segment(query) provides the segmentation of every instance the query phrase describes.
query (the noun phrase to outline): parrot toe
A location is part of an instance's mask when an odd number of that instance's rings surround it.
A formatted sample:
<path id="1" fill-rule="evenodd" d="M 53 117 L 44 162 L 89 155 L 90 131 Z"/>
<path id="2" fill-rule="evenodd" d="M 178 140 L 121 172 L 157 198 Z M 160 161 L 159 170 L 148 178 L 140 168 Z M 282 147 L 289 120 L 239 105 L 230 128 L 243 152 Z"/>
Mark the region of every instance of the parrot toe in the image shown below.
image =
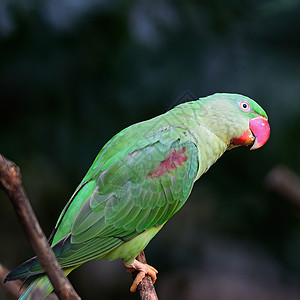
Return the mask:
<path id="1" fill-rule="evenodd" d="M 148 275 L 151 277 L 153 284 L 155 283 L 157 277 L 156 275 L 158 272 L 155 268 L 147 264 L 142 263 L 136 260 L 133 260 L 135 261 L 131 264 L 128 264 L 124 263 L 126 267 L 128 273 L 132 273 L 136 271 L 138 272 L 138 273 L 133 282 L 130 289 L 131 292 L 135 292 L 139 284 L 147 274 Z"/>

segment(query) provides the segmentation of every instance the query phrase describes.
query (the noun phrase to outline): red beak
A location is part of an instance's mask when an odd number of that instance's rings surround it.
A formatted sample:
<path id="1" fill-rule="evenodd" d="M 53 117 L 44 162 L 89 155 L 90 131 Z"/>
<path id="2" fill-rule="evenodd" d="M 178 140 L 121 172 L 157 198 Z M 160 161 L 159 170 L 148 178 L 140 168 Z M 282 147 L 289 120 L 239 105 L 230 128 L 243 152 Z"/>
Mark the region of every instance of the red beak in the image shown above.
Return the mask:
<path id="1" fill-rule="evenodd" d="M 268 121 L 265 117 L 259 117 L 251 119 L 249 123 L 250 129 L 255 137 L 255 139 L 254 143 L 250 149 L 250 150 L 254 150 L 259 148 L 263 146 L 267 141 L 269 139 L 270 133 L 270 127 Z"/>
<path id="2" fill-rule="evenodd" d="M 230 144 L 237 145 L 252 145 L 251 149 L 249 150 L 254 150 L 259 148 L 263 146 L 267 141 L 270 135 L 270 127 L 268 122 L 266 118 L 264 117 L 257 117 L 250 120 L 249 125 L 250 129 L 244 132 L 244 134 L 238 138 L 233 139 Z"/>

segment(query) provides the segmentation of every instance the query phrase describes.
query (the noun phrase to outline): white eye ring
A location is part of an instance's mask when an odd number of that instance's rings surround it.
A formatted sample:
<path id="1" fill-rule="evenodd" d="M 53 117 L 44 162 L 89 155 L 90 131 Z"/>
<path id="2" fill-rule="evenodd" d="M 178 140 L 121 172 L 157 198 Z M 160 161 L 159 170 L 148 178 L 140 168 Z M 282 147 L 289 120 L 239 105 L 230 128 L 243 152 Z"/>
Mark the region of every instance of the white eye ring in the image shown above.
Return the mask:
<path id="1" fill-rule="evenodd" d="M 243 101 L 239 102 L 239 105 L 242 110 L 248 112 L 251 110 L 250 105 L 247 101 Z"/>

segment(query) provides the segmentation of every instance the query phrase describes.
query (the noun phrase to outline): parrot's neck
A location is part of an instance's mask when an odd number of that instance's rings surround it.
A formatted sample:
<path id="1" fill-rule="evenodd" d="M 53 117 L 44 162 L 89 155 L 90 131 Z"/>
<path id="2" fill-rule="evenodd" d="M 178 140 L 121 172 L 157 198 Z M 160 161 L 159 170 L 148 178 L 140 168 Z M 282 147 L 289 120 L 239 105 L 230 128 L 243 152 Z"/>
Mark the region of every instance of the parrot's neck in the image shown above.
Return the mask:
<path id="1" fill-rule="evenodd" d="M 225 134 L 220 136 L 220 132 L 222 132 L 219 127 L 223 125 L 211 119 L 209 115 L 205 112 L 199 103 L 195 102 L 190 102 L 184 104 L 177 107 L 177 112 L 174 111 L 177 116 L 179 120 L 184 120 L 183 122 L 186 128 L 190 134 L 189 139 L 192 139 L 198 148 L 199 158 L 199 169 L 195 180 L 199 179 L 201 175 L 207 171 L 220 157 L 227 149 L 230 142 L 230 138 Z M 224 127 L 222 128 L 224 132 Z M 206 119 L 210 118 L 210 120 Z"/>
<path id="2" fill-rule="evenodd" d="M 207 171 L 220 157 L 227 149 L 228 145 L 226 142 L 213 133 L 210 129 L 205 127 L 201 125 L 195 126 L 192 130 L 193 135 L 196 141 L 196 145 L 198 146 L 199 162 L 199 167 L 197 175 L 195 181 L 199 179 L 201 175 Z"/>

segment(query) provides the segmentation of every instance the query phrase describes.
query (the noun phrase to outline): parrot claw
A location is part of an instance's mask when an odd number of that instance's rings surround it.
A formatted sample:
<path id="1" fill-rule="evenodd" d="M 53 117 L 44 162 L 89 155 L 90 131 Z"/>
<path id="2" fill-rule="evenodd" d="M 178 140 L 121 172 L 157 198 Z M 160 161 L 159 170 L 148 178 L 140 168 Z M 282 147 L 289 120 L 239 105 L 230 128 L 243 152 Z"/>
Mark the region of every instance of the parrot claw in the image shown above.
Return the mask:
<path id="1" fill-rule="evenodd" d="M 151 277 L 153 284 L 154 284 L 157 278 L 156 274 L 159 272 L 153 267 L 147 264 L 142 263 L 136 260 L 133 260 L 135 261 L 131 264 L 127 264 L 124 262 L 125 265 L 128 273 L 130 273 L 130 274 L 136 271 L 138 272 L 138 273 L 131 286 L 130 289 L 131 292 L 135 292 L 137 288 L 137 287 L 146 275 L 148 275 Z"/>

